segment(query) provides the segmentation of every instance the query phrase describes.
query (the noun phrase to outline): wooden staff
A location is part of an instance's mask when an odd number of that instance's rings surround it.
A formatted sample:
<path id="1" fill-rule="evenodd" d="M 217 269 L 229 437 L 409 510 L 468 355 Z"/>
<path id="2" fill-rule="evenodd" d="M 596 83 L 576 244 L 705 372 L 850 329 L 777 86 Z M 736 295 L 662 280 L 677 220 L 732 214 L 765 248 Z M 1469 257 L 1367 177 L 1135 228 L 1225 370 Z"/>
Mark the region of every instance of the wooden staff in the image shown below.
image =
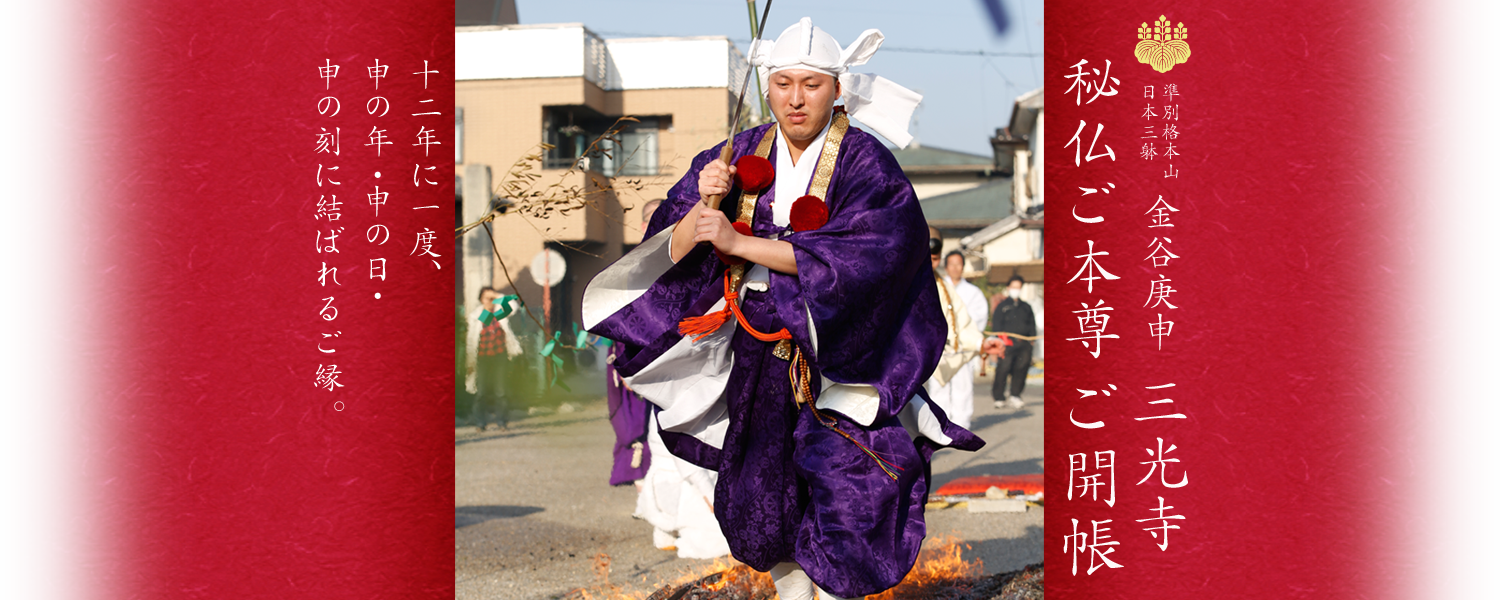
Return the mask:
<path id="1" fill-rule="evenodd" d="M 733 119 L 729 123 L 727 140 L 721 152 L 719 160 L 728 166 L 733 156 L 733 149 L 734 139 L 739 131 L 739 124 L 744 106 L 744 99 L 750 79 L 755 75 L 756 69 L 753 64 L 749 64 L 739 94 Z M 767 0 L 759 21 L 760 27 L 750 45 L 751 56 L 748 58 L 753 59 L 757 43 L 760 39 L 764 24 L 773 0 Z M 717 210 L 723 198 L 721 195 L 711 194 L 702 199 L 708 207 Z M 753 5 L 750 12 L 753 18 Z M 752 27 L 757 26 L 752 21 Z"/>

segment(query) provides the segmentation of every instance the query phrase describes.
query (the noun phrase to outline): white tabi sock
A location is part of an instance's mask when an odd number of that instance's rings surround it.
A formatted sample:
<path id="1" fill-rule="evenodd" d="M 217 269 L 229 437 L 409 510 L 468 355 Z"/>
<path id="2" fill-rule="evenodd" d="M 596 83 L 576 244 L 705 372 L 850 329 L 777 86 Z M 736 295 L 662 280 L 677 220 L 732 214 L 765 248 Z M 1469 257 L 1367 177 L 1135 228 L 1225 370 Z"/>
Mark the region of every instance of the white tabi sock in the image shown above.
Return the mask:
<path id="1" fill-rule="evenodd" d="M 863 596 L 858 599 L 845 599 L 831 594 L 820 588 L 811 580 L 800 566 L 792 562 L 785 562 L 773 567 L 769 572 L 777 591 L 780 600 L 861 600 Z"/>

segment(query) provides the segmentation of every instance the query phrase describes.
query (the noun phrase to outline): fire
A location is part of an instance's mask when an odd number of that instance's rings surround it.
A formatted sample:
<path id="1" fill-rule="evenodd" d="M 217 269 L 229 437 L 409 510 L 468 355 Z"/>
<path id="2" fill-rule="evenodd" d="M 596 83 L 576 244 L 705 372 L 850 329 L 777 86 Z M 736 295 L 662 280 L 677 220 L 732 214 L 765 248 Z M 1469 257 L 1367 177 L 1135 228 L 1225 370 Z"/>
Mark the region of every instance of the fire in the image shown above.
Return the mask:
<path id="1" fill-rule="evenodd" d="M 696 588 L 709 592 L 719 592 L 729 590 L 739 592 L 731 595 L 746 598 L 769 597 L 774 595 L 774 585 L 768 574 L 756 571 L 738 561 L 720 558 L 710 564 L 698 569 L 686 572 L 670 583 L 663 585 L 662 589 L 676 588 L 694 584 Z"/>
<path id="2" fill-rule="evenodd" d="M 768 574 L 758 572 L 737 561 L 720 558 L 700 568 L 685 571 L 673 580 L 665 583 L 654 589 L 638 590 L 628 590 L 609 582 L 608 575 L 609 557 L 603 553 L 595 557 L 594 570 L 599 583 L 589 588 L 575 590 L 565 598 L 581 600 L 646 600 L 659 596 L 662 590 L 673 591 L 689 585 L 710 594 L 726 591 L 740 592 L 730 595 L 746 598 L 769 598 L 774 596 L 774 586 Z M 646 578 L 642 577 L 642 584 L 646 584 Z"/>
<path id="3" fill-rule="evenodd" d="M 609 582 L 608 575 L 610 560 L 607 554 L 595 556 L 594 570 L 599 584 L 569 593 L 565 598 L 580 600 L 649 600 L 673 596 L 687 585 L 704 592 L 697 597 L 745 598 L 775 598 L 774 585 L 770 577 L 732 559 L 715 559 L 711 564 L 685 572 L 672 581 L 644 591 L 625 589 Z M 915 566 L 903 581 L 894 588 L 878 595 L 868 596 L 869 600 L 893 600 L 954 596 L 941 593 L 945 590 L 965 590 L 983 575 L 983 565 L 978 561 L 965 561 L 962 556 L 965 546 L 952 535 L 927 540 Z"/>
<path id="4" fill-rule="evenodd" d="M 757 572 L 736 561 L 717 558 L 711 564 L 698 569 L 686 572 L 670 583 L 664 586 L 676 587 L 697 582 L 699 588 L 709 591 L 718 591 L 736 587 L 754 587 L 758 579 L 763 579 L 766 586 L 772 585 L 768 575 Z"/>
<path id="5" fill-rule="evenodd" d="M 894 588 L 880 594 L 868 596 L 868 600 L 890 600 L 931 597 L 936 588 L 963 587 L 965 582 L 969 582 L 983 576 L 983 566 L 981 561 L 965 561 L 962 557 L 962 552 L 966 547 L 954 536 L 941 536 L 926 541 L 915 565 L 903 581 Z"/>

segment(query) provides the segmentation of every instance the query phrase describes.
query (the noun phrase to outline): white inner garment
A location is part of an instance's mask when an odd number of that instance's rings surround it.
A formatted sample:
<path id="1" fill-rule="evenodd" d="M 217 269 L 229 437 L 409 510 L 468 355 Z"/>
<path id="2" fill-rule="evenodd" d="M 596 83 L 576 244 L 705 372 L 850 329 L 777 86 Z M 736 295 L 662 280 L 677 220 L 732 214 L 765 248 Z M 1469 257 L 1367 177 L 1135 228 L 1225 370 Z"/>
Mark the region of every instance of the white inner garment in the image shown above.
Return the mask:
<path id="1" fill-rule="evenodd" d="M 818 162 L 825 148 L 825 142 L 833 120 L 831 116 L 820 132 L 794 164 L 790 152 L 790 145 L 781 128 L 777 127 L 775 195 L 772 205 L 774 222 L 779 227 L 789 226 L 790 211 L 795 200 L 807 193 Z"/>
<path id="2" fill-rule="evenodd" d="M 912 397 L 907 405 L 898 415 L 899 420 L 912 438 L 925 437 L 941 445 L 946 446 L 952 444 L 952 439 L 942 431 L 941 424 L 927 401 L 918 395 Z"/>
<path id="3" fill-rule="evenodd" d="M 734 362 L 730 341 L 738 324 L 732 319 L 719 329 L 698 341 L 687 335 L 634 376 L 623 378 L 637 394 L 661 408 L 657 418 L 662 430 L 688 434 L 715 448 L 722 448 L 728 424 L 727 404 L 722 400 Z M 721 311 L 727 303 L 721 298 L 708 312 Z"/>
<path id="4" fill-rule="evenodd" d="M 795 164 L 791 157 L 788 142 L 780 127 L 776 128 L 777 139 L 775 157 L 774 199 L 771 203 L 773 222 L 777 227 L 787 227 L 790 223 L 790 212 L 796 200 L 806 194 L 816 170 L 817 163 L 822 153 L 828 132 L 831 127 L 832 117 Z M 756 264 L 746 274 L 745 281 L 747 285 L 752 282 L 768 282 L 769 272 L 766 266 Z M 780 235 L 770 238 L 776 240 Z"/>
<path id="5" fill-rule="evenodd" d="M 664 274 L 675 264 L 670 255 L 670 240 L 675 227 L 665 228 L 598 274 L 587 286 L 582 301 L 582 321 L 585 329 L 590 329 L 639 298 Z"/>

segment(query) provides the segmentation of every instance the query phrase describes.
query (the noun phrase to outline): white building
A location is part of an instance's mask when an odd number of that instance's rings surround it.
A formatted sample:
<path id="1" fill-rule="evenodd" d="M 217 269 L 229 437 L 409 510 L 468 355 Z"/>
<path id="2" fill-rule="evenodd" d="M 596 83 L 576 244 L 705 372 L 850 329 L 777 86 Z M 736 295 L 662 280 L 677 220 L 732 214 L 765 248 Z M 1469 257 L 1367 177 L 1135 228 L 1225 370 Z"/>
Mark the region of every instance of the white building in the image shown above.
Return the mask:
<path id="1" fill-rule="evenodd" d="M 512 211 L 495 218 L 493 239 L 485 241 L 483 228 L 468 234 L 459 246 L 462 264 L 460 303 L 471 307 L 481 286 L 495 286 L 504 294 L 516 293 L 537 312 L 547 308 L 553 329 L 570 330 L 579 319 L 581 298 L 586 282 L 641 238 L 640 205 L 660 197 L 680 178 L 695 154 L 724 140 L 748 61 L 725 36 L 605 40 L 580 24 L 541 25 L 492 25 L 457 27 L 455 41 L 456 154 L 455 175 L 463 179 L 457 223 L 475 222 L 505 200 L 494 195 L 519 159 L 540 152 L 536 190 L 557 183 L 589 189 L 592 207 L 542 219 L 525 217 Z M 528 270 L 533 258 L 547 248 L 563 255 L 567 276 L 547 294 L 550 306 Z M 638 119 L 619 135 L 619 147 L 608 147 L 609 154 L 590 150 L 591 144 L 626 115 Z M 618 182 L 629 179 L 643 187 L 626 191 Z M 506 269 L 496 264 L 492 241 Z M 538 150 L 540 143 L 551 144 L 550 150 Z"/>
<path id="2" fill-rule="evenodd" d="M 979 257 L 988 284 L 1003 287 L 1013 275 L 1020 275 L 1026 282 L 1021 296 L 1034 308 L 1039 334 L 1043 327 L 1043 226 L 1044 220 L 1043 183 L 1043 89 L 1039 88 L 1017 97 L 1009 125 L 998 130 L 991 140 L 997 169 L 1012 173 L 1010 195 L 1011 214 L 959 240 L 960 247 L 967 255 Z M 1034 359 L 1041 360 L 1043 345 L 1039 339 L 1035 347 Z"/>

